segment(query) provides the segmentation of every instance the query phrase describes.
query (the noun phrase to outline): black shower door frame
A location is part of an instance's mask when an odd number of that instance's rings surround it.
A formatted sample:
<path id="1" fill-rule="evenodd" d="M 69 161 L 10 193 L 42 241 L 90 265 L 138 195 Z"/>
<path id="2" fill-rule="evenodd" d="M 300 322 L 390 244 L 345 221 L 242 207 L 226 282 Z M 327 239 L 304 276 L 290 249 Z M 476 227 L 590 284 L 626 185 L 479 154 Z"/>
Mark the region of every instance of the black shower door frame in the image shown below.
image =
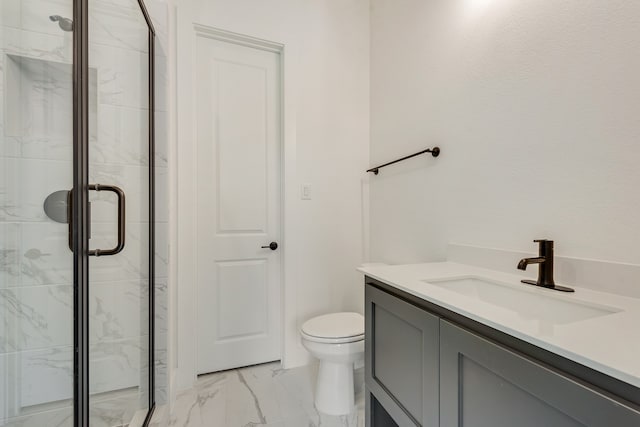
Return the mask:
<path id="1" fill-rule="evenodd" d="M 89 0 L 74 0 L 73 20 L 74 24 L 73 39 L 73 182 L 71 211 L 73 255 L 74 289 L 74 427 L 89 427 L 90 370 L 89 365 L 89 226 L 90 218 L 88 201 L 89 183 L 88 173 L 89 167 L 89 30 Z M 143 0 L 137 0 L 148 27 L 149 61 L 149 105 L 149 277 L 149 396 L 148 411 L 143 425 L 148 426 L 155 408 L 155 359 L 154 354 L 155 330 L 154 326 L 155 314 L 155 182 L 155 161 L 154 108 L 155 66 L 154 62 L 155 31 L 149 14 Z"/>

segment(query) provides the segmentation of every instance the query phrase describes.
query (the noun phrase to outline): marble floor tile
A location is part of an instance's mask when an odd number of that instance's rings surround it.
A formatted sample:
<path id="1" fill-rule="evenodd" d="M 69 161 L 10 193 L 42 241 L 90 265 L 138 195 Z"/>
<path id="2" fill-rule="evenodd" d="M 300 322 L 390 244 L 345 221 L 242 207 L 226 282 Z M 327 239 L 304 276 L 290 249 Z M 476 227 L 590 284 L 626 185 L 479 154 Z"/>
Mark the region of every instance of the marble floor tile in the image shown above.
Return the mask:
<path id="1" fill-rule="evenodd" d="M 198 380 L 194 388 L 180 394 L 172 407 L 169 424 L 176 427 L 252 427 L 256 426 L 287 427 L 364 427 L 364 376 L 363 369 L 356 370 L 356 407 L 353 413 L 343 416 L 332 416 L 320 413 L 315 409 L 313 401 L 317 364 L 288 370 L 281 369 L 279 362 L 237 369 L 201 376 Z"/>

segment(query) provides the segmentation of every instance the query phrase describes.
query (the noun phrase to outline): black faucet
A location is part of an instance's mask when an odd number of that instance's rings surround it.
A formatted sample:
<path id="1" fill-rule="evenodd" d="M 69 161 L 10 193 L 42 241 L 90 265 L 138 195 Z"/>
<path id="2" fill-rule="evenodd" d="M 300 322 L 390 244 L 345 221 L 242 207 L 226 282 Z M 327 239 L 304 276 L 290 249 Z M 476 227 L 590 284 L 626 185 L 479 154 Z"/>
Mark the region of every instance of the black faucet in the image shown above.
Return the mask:
<path id="1" fill-rule="evenodd" d="M 522 283 L 533 285 L 565 292 L 574 292 L 574 289 L 558 285 L 556 285 L 553 278 L 554 260 L 554 242 L 551 240 L 542 239 L 533 241 L 539 244 L 539 256 L 532 258 L 525 258 L 519 261 L 517 268 L 521 270 L 525 270 L 529 264 L 539 264 L 538 281 L 528 280 L 522 280 Z"/>

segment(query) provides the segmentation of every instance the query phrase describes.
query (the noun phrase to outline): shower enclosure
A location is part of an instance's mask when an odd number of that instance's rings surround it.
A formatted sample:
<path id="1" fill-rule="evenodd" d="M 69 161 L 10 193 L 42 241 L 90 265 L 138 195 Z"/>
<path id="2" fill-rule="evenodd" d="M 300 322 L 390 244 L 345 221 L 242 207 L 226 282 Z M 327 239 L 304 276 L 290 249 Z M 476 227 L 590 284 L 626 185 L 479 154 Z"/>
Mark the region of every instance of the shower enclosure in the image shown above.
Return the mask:
<path id="1" fill-rule="evenodd" d="M 153 343 L 154 296 L 154 183 L 153 86 L 154 30 L 142 0 L 0 0 L 0 426 L 139 426 L 148 424 L 154 406 Z"/>

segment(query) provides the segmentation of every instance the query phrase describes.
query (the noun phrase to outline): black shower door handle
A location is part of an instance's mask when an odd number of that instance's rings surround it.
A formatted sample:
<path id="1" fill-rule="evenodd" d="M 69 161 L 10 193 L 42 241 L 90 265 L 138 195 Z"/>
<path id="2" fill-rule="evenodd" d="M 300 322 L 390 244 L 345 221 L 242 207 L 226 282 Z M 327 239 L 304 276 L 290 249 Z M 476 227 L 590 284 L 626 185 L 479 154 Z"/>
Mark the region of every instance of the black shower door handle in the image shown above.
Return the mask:
<path id="1" fill-rule="evenodd" d="M 88 255 L 97 257 L 102 256 L 115 255 L 122 251 L 125 245 L 125 195 L 122 189 L 116 186 L 93 184 L 89 184 L 88 189 L 95 191 L 109 191 L 116 194 L 118 201 L 118 235 L 117 246 L 111 249 L 105 249 L 107 250 L 99 249 L 89 250 Z"/>

